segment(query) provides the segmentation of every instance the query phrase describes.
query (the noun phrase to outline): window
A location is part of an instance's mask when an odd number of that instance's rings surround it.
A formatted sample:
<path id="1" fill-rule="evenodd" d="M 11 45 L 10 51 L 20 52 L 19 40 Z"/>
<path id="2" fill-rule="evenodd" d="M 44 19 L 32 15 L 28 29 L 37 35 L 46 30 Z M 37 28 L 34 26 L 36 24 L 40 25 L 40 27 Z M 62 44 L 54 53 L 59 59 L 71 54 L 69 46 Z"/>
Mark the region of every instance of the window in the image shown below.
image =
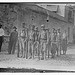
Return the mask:
<path id="1" fill-rule="evenodd" d="M 73 22 L 73 10 L 71 9 L 69 9 L 68 16 L 68 20 L 69 22 Z"/>

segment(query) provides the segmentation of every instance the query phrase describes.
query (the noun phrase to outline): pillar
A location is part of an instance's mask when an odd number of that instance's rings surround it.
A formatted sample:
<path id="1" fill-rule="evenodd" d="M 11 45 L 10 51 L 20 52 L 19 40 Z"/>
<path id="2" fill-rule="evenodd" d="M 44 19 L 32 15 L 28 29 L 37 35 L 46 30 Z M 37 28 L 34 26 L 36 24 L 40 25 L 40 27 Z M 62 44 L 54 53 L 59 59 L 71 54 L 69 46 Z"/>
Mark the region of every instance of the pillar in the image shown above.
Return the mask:
<path id="1" fill-rule="evenodd" d="M 73 32 L 73 42 L 75 45 L 75 10 L 73 11 L 74 15 L 74 21 Z"/>

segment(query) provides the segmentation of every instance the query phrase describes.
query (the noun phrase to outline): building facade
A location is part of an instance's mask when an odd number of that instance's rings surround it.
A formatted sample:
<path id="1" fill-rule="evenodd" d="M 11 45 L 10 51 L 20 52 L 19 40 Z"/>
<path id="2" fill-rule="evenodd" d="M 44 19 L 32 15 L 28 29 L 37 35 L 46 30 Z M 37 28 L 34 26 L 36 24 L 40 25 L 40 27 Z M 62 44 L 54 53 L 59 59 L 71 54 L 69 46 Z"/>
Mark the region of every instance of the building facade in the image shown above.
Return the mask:
<path id="1" fill-rule="evenodd" d="M 12 24 L 18 28 L 18 31 L 19 33 L 22 27 L 22 23 L 25 22 L 29 28 L 29 25 L 33 25 L 34 23 L 34 25 L 39 27 L 39 32 L 42 24 L 43 24 L 47 27 L 45 28 L 49 28 L 52 33 L 52 28 L 56 28 L 56 29 L 60 28 L 62 33 L 65 29 L 67 31 L 68 41 L 69 42 L 73 42 L 73 28 L 74 24 L 70 18 L 71 17 L 72 19 L 73 15 L 72 17 L 68 15 L 71 14 L 69 13 L 69 9 L 66 5 L 65 8 L 63 7 L 65 9 L 65 13 L 64 17 L 60 15 L 58 14 L 62 14 L 61 13 L 60 11 L 57 15 L 57 12 L 55 11 L 51 11 L 43 8 L 39 6 L 34 3 L 28 3 L 30 4 L 25 3 L 21 3 L 17 4 L 13 4 L 15 5 L 11 4 L 11 9 L 9 10 L 14 10 L 11 12 L 10 13 L 9 17 L 10 16 L 11 16 L 11 20 L 12 22 L 12 18 L 14 21 L 11 23 L 14 23 Z M 14 11 L 15 11 L 17 15 L 16 19 L 15 17 L 16 16 L 12 14 L 15 14 L 13 12 Z M 69 16 L 69 19 L 71 20 L 68 20 L 68 16 Z M 55 10 L 57 9 L 52 9 Z M 10 22 L 9 24 L 11 24 Z M 15 18 L 15 20 L 14 19 Z"/>
<path id="2" fill-rule="evenodd" d="M 69 22 L 67 17 L 68 17 L 67 13 L 68 15 L 68 9 L 67 11 L 65 7 L 66 12 L 65 10 L 66 13 L 64 14 L 67 15 L 63 18 L 62 16 L 58 15 L 57 14 L 52 12 L 51 15 L 49 12 L 49 16 L 46 11 L 47 10 L 45 10 L 41 8 L 40 7 L 41 11 L 40 12 L 38 8 L 39 8 L 37 5 L 37 9 L 35 8 L 36 6 L 30 5 L 32 6 L 27 6 L 29 5 L 23 7 L 25 8 L 24 10 L 22 5 L 22 10 L 21 10 L 18 12 L 18 16 L 17 23 L 16 23 L 18 27 L 18 30 L 19 32 L 22 27 L 22 23 L 25 22 L 29 27 L 29 25 L 33 25 L 34 23 L 34 25 L 39 27 L 39 32 L 40 30 L 41 24 L 43 24 L 47 27 L 45 28 L 49 28 L 52 33 L 52 28 L 56 28 L 56 29 L 60 28 L 62 33 L 65 29 L 67 31 L 68 41 L 69 42 L 73 42 L 73 24 L 74 26 L 73 22 Z M 48 17 L 48 22 L 47 20 Z M 41 12 L 42 11 L 44 12 Z"/>

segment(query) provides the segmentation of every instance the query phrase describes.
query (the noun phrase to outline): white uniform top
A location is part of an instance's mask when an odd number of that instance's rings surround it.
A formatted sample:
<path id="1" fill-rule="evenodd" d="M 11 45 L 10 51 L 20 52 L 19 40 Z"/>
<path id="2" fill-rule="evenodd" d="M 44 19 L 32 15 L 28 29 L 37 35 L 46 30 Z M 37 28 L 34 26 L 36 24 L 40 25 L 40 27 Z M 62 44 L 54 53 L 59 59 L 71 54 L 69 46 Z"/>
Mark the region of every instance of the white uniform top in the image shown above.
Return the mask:
<path id="1" fill-rule="evenodd" d="M 21 30 L 20 36 L 24 36 L 25 35 L 23 30 L 22 32 Z"/>
<path id="2" fill-rule="evenodd" d="M 54 33 L 52 33 L 51 36 L 51 41 L 53 42 Z"/>
<path id="3" fill-rule="evenodd" d="M 63 39 L 67 38 L 66 37 L 66 33 L 63 33 L 62 38 Z"/>
<path id="4" fill-rule="evenodd" d="M 52 42 L 56 42 L 57 40 L 57 36 L 53 33 L 52 32 L 51 39 Z"/>
<path id="5" fill-rule="evenodd" d="M 29 39 L 33 39 L 33 32 L 32 29 L 29 33 Z"/>
<path id="6" fill-rule="evenodd" d="M 0 29 L 0 36 L 3 36 L 4 35 L 4 31 L 1 27 Z"/>
<path id="7" fill-rule="evenodd" d="M 21 30 L 20 36 L 24 38 L 28 37 L 27 36 L 27 32 L 25 30 Z"/>
<path id="8" fill-rule="evenodd" d="M 41 35 L 41 39 L 45 39 L 45 31 L 43 29 L 40 34 Z"/>
<path id="9" fill-rule="evenodd" d="M 60 35 L 61 34 L 57 33 L 57 41 L 61 40 L 60 39 Z"/>

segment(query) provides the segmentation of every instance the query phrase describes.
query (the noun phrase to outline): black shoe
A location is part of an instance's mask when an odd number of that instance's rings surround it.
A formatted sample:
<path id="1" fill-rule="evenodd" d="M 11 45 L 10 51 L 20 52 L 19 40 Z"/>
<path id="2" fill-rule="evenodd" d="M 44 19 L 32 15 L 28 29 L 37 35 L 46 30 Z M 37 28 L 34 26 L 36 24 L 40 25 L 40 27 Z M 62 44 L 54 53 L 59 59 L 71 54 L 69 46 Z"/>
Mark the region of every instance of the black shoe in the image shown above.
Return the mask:
<path id="1" fill-rule="evenodd" d="M 55 56 L 50 57 L 53 58 L 55 58 Z"/>
<path id="2" fill-rule="evenodd" d="M 18 56 L 17 56 L 18 58 L 20 57 Z"/>
<path id="3" fill-rule="evenodd" d="M 31 59 L 33 57 L 28 58 Z"/>
<path id="4" fill-rule="evenodd" d="M 12 53 L 7 53 L 10 54 Z"/>
<path id="5" fill-rule="evenodd" d="M 44 58 L 41 58 L 41 60 L 44 60 Z"/>
<path id="6" fill-rule="evenodd" d="M 55 57 L 50 57 L 53 59 Z"/>
<path id="7" fill-rule="evenodd" d="M 22 57 L 25 58 L 25 56 Z"/>
<path id="8" fill-rule="evenodd" d="M 59 55 L 56 56 L 59 57 Z"/>

